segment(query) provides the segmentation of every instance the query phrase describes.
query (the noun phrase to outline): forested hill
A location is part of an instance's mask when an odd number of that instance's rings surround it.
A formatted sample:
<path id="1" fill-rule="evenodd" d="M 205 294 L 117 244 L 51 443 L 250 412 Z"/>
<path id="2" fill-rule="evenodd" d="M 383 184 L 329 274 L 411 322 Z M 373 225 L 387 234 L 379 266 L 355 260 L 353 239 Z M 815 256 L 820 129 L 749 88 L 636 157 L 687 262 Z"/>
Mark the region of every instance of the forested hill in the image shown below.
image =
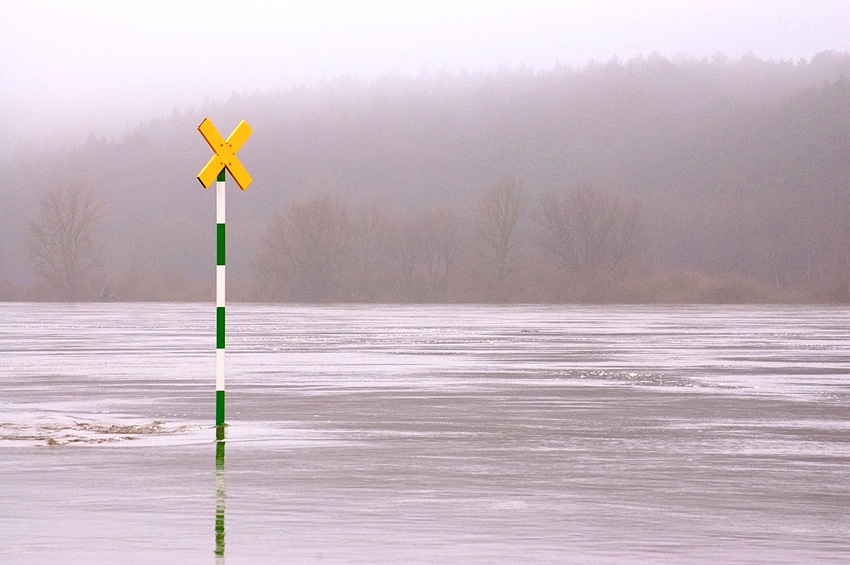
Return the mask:
<path id="1" fill-rule="evenodd" d="M 235 94 L 228 100 L 149 121 L 118 140 L 92 138 L 81 146 L 29 155 L 25 160 L 0 164 L 0 298 L 49 298 L 52 291 L 27 249 L 28 226 L 39 213 L 38 194 L 75 183 L 88 187 L 105 205 L 97 237 L 102 259 L 88 281 L 92 293 L 107 286 L 123 298 L 210 298 L 213 286 L 215 197 L 194 179 L 211 154 L 196 127 L 208 115 L 225 135 L 243 118 L 255 129 L 239 155 L 255 179 L 247 192 L 228 187 L 228 274 L 241 298 L 293 300 L 479 300 L 481 260 L 481 208 L 487 193 L 508 178 L 523 188 L 524 204 L 510 271 L 525 271 L 494 296 L 501 300 L 725 300 L 711 289 L 738 280 L 730 300 L 763 299 L 847 301 L 850 271 L 850 54 L 825 52 L 806 62 L 770 62 L 754 59 L 670 60 L 659 56 L 543 71 L 512 69 L 489 74 L 428 75 L 413 79 L 387 77 L 371 83 L 338 80 L 313 88 Z M 588 274 L 559 261 L 546 242 L 546 205 L 567 207 L 578 189 L 640 215 L 640 246 L 605 279 L 643 281 L 598 296 L 572 292 Z M 319 273 L 325 294 L 302 293 L 298 283 L 268 282 L 284 278 L 298 252 L 274 238 L 296 238 L 280 225 L 295 221 L 299 207 L 318 200 L 339 208 L 360 246 L 366 245 L 366 210 L 386 223 L 386 281 L 399 279 L 382 291 L 364 292 L 365 279 L 353 282 L 355 243 L 337 263 L 347 265 L 345 272 Z M 459 233 L 451 272 L 446 265 L 438 285 L 401 283 L 405 262 L 399 250 L 407 228 L 437 210 L 449 210 Z M 541 278 L 564 291 L 533 287 Z"/>

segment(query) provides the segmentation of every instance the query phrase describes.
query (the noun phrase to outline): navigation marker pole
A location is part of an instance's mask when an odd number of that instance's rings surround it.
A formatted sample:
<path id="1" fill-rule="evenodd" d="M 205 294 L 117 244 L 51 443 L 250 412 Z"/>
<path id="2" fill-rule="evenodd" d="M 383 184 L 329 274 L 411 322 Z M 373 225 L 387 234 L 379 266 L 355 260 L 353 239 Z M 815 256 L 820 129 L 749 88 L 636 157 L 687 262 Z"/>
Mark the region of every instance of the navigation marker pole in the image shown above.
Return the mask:
<path id="1" fill-rule="evenodd" d="M 217 177 L 216 188 L 216 243 L 217 253 L 216 276 L 216 428 L 216 436 L 219 440 L 224 439 L 225 411 L 225 290 L 226 286 L 225 267 L 225 171 L 223 168 Z"/>
<path id="2" fill-rule="evenodd" d="M 205 118 L 197 128 L 215 153 L 196 177 L 206 189 L 216 180 L 216 239 L 217 255 L 216 280 L 216 440 L 224 440 L 225 434 L 225 274 L 225 169 L 229 172 L 241 190 L 245 190 L 252 181 L 251 176 L 237 158 L 236 153 L 252 132 L 251 128 L 243 119 L 226 140 L 222 137 L 209 119 Z"/>

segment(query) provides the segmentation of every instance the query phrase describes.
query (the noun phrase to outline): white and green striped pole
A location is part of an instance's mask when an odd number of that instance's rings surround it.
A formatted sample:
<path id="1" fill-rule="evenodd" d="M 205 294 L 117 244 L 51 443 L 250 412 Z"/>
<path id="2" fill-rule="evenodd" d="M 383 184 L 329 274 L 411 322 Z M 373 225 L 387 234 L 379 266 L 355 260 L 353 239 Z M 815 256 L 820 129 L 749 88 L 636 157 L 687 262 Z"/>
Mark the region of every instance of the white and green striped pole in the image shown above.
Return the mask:
<path id="1" fill-rule="evenodd" d="M 209 119 L 205 117 L 198 129 L 215 154 L 196 177 L 206 189 L 216 180 L 216 250 L 217 257 L 216 270 L 216 440 L 223 440 L 225 427 L 225 258 L 225 170 L 229 171 L 239 187 L 244 191 L 253 179 L 235 155 L 237 151 L 252 132 L 251 128 L 243 119 L 226 140 L 222 137 Z"/>
<path id="2" fill-rule="evenodd" d="M 216 271 L 216 435 L 217 439 L 224 439 L 225 413 L 225 292 L 226 286 L 225 263 L 226 248 L 225 239 L 225 172 L 223 168 L 217 177 L 216 188 L 216 222 L 217 226 L 216 235 L 217 260 Z"/>

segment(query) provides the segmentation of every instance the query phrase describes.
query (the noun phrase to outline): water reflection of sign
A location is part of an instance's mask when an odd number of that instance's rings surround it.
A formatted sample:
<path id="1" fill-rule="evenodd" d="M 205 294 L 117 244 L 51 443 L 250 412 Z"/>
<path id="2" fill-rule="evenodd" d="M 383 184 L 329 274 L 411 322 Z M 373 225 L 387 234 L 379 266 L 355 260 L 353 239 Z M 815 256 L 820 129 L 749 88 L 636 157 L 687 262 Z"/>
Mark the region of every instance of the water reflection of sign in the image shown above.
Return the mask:
<path id="1" fill-rule="evenodd" d="M 225 489 L 224 460 L 225 461 L 225 441 L 217 441 L 216 446 L 215 479 L 216 498 L 215 509 L 215 552 L 217 565 L 223 565 L 224 561 L 225 543 L 225 500 L 226 496 Z"/>

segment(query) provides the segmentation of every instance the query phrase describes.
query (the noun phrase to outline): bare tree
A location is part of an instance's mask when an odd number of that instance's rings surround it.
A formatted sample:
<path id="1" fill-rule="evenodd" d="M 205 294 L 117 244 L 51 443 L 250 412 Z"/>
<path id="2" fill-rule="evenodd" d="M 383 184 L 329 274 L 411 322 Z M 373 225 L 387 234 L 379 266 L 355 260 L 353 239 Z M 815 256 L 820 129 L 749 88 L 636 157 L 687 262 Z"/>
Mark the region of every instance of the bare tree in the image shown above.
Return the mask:
<path id="1" fill-rule="evenodd" d="M 418 221 L 405 221 L 396 227 L 390 247 L 390 255 L 399 280 L 399 287 L 396 294 L 405 299 L 419 300 L 421 296 L 420 286 L 418 278 L 419 267 L 422 261 L 421 252 L 421 243 L 424 236 L 422 232 L 422 223 Z"/>
<path id="2" fill-rule="evenodd" d="M 347 298 L 345 289 L 347 272 L 355 242 L 356 231 L 345 204 L 336 197 L 322 195 L 305 202 L 296 202 L 281 216 L 274 221 L 266 236 L 264 250 L 255 261 L 255 266 L 265 277 L 264 288 L 281 298 L 315 302 Z"/>
<path id="3" fill-rule="evenodd" d="M 100 223 L 103 217 L 103 205 L 94 192 L 81 185 L 76 184 L 63 188 L 57 188 L 39 195 L 39 212 L 29 226 L 29 250 L 35 261 L 39 275 L 51 290 L 64 300 L 75 301 L 83 297 L 93 272 L 101 264 L 101 254 L 97 236 Z"/>
<path id="4" fill-rule="evenodd" d="M 464 240 L 464 229 L 459 217 L 455 212 L 444 206 L 439 206 L 427 210 L 417 217 L 402 223 L 398 226 L 390 248 L 391 256 L 399 283 L 399 293 L 403 299 L 418 301 L 433 301 L 447 298 L 447 289 L 457 267 Z"/>
<path id="5" fill-rule="evenodd" d="M 457 213 L 445 206 L 439 206 L 426 211 L 420 219 L 421 247 L 421 255 L 426 287 L 429 299 L 434 300 L 444 298 L 447 289 L 455 270 L 464 242 L 464 231 L 462 223 Z"/>
<path id="6" fill-rule="evenodd" d="M 396 227 L 390 218 L 377 207 L 372 206 L 360 210 L 354 219 L 358 229 L 357 248 L 354 254 L 356 272 L 354 274 L 354 298 L 358 300 L 374 301 L 391 288 L 391 279 L 389 271 L 393 239 Z"/>
<path id="7" fill-rule="evenodd" d="M 476 223 L 479 246 L 482 260 L 496 287 L 495 291 L 499 298 L 503 298 L 507 278 L 515 271 L 515 256 L 519 241 L 520 220 L 526 205 L 526 191 L 521 180 L 514 177 L 506 176 L 491 186 L 478 203 Z"/>
<path id="8" fill-rule="evenodd" d="M 640 210 L 637 202 L 624 200 L 615 196 L 583 188 L 561 196 L 554 193 L 546 193 L 541 199 L 542 210 L 540 230 L 540 242 L 542 249 L 548 253 L 564 271 L 574 276 L 576 299 L 592 301 L 610 299 L 623 278 L 624 269 L 637 255 L 640 248 L 641 230 Z"/>

